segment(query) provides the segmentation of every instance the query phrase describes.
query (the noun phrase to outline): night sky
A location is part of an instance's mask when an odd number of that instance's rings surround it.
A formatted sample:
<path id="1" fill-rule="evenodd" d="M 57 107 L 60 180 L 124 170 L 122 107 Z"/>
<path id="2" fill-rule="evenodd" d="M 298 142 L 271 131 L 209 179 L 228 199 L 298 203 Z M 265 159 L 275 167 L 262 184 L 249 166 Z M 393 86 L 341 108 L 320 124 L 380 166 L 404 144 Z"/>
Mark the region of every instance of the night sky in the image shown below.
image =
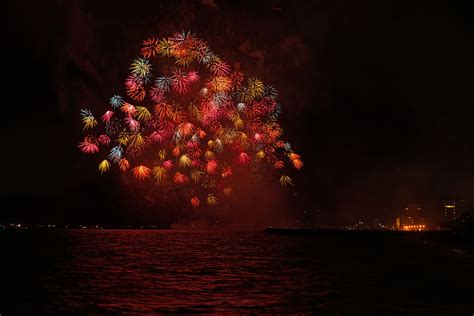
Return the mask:
<path id="1" fill-rule="evenodd" d="M 467 205 L 474 205 L 474 107 L 472 90 L 474 86 L 473 31 L 471 12 L 458 1 L 439 5 L 432 1 L 350 1 L 346 0 L 296 1 L 202 1 L 48 1 L 11 1 L 4 10 L 3 43 L 3 94 L 1 134 L 1 153 L 2 178 L 0 192 L 8 207 L 0 216 L 1 220 L 82 222 L 130 222 L 161 218 L 143 214 L 154 208 L 157 200 L 145 207 L 138 202 L 140 193 L 126 189 L 113 173 L 101 176 L 97 173 L 96 161 L 82 155 L 76 146 L 83 136 L 79 108 L 105 109 L 110 96 L 122 90 L 129 62 L 138 55 L 142 39 L 149 37 L 166 37 L 177 31 L 189 30 L 208 41 L 213 50 L 231 63 L 238 62 L 246 75 L 254 75 L 277 87 L 284 110 L 281 120 L 285 135 L 306 162 L 302 172 L 296 176 L 294 192 L 283 199 L 290 213 L 299 214 L 304 210 L 320 210 L 320 222 L 335 224 L 350 223 L 362 218 L 392 219 L 406 203 L 420 202 L 429 213 L 434 213 L 441 197 L 463 198 Z M 40 205 L 45 211 L 22 205 Z M 281 194 L 261 192 L 271 198 Z"/>

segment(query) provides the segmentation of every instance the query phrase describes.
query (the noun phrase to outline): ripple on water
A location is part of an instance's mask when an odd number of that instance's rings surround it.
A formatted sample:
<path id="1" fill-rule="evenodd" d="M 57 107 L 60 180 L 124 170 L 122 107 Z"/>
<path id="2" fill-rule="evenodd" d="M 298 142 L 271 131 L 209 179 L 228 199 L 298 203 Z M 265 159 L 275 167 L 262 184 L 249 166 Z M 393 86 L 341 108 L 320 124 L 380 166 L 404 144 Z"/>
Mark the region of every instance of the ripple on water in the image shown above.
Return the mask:
<path id="1" fill-rule="evenodd" d="M 307 313 L 316 311 L 357 313 L 378 312 L 384 314 L 429 312 L 435 314 L 469 310 L 471 303 L 468 294 L 473 285 L 472 256 L 446 256 L 429 248 L 388 236 L 372 239 L 349 236 L 287 236 L 269 235 L 259 232 L 204 231 L 94 230 L 69 230 L 25 233 L 21 239 L 13 238 L 8 241 L 12 251 L 22 255 L 9 257 L 7 262 L 18 276 L 17 282 L 9 283 L 6 310 L 24 312 L 39 311 L 43 312 L 74 311 L 95 313 L 106 312 L 174 312 L 187 313 L 210 312 L 252 312 L 281 313 L 296 312 Z"/>

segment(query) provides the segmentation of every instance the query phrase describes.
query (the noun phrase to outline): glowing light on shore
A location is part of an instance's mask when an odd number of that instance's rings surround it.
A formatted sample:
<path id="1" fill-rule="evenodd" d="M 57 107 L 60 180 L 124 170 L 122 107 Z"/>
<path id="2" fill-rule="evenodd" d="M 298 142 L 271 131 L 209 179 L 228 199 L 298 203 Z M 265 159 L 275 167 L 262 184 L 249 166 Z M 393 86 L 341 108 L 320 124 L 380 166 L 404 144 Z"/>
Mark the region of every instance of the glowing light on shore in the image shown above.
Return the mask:
<path id="1" fill-rule="evenodd" d="M 421 225 L 403 225 L 402 228 L 403 231 L 422 231 L 426 230 L 426 226 L 423 224 L 419 224 Z"/>

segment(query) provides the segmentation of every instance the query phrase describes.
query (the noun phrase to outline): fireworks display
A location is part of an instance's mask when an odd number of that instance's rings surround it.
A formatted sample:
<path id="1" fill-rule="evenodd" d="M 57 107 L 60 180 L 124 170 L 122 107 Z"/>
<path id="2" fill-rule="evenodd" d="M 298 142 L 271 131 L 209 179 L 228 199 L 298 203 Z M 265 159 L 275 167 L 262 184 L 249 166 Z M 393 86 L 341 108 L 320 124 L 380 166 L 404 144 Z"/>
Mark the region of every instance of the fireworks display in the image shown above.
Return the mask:
<path id="1" fill-rule="evenodd" d="M 232 69 L 228 63 L 212 52 L 207 43 L 186 31 L 160 40 L 153 38 L 145 40 L 141 49 L 141 56 L 131 62 L 129 75 L 125 80 L 125 90 L 127 98 L 115 94 L 110 100 L 110 108 L 97 120 L 90 109 L 82 109 L 81 113 L 85 136 L 78 146 L 84 154 L 98 154 L 103 156 L 99 161 L 98 171 L 105 174 L 115 163 L 120 171 L 129 173 L 138 181 L 152 181 L 159 187 L 171 186 L 181 189 L 190 206 L 198 207 L 204 203 L 208 205 L 217 205 L 220 198 L 232 194 L 233 176 L 237 173 L 252 175 L 253 180 L 263 173 L 275 176 L 282 186 L 294 185 L 285 168 L 301 169 L 303 165 L 300 155 L 293 152 L 289 143 L 281 139 L 282 129 L 277 120 L 283 108 L 277 101 L 278 94 L 276 89 L 256 78 L 245 79 L 243 73 Z"/>

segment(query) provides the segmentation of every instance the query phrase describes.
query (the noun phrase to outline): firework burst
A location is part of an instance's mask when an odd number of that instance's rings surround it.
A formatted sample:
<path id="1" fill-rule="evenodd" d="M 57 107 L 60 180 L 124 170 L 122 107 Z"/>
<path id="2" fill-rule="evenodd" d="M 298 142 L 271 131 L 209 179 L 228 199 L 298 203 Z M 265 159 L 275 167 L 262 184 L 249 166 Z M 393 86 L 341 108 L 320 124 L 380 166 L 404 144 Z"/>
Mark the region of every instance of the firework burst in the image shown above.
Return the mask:
<path id="1" fill-rule="evenodd" d="M 131 62 L 129 75 L 125 80 L 125 98 L 114 94 L 109 101 L 111 109 L 106 110 L 99 123 L 89 109 L 81 109 L 83 128 L 89 132 L 78 146 L 84 154 L 106 153 L 99 163 L 98 169 L 101 174 L 108 171 L 115 163 L 122 172 L 129 172 L 138 181 L 153 181 L 161 187 L 173 187 L 181 190 L 192 207 L 199 207 L 204 203 L 210 206 L 217 205 L 219 200 L 232 194 L 234 173 L 256 175 L 266 172 L 284 187 L 293 186 L 293 181 L 288 174 L 288 167 L 298 170 L 303 168 L 303 162 L 297 153 L 293 152 L 289 143 L 281 139 L 283 131 L 277 120 L 282 110 L 276 88 L 254 77 L 246 78 L 242 72 L 233 70 L 229 63 L 213 52 L 205 41 L 188 32 L 182 32 L 163 39 L 149 38 L 143 41 L 140 56 Z"/>
<path id="2" fill-rule="evenodd" d="M 144 58 L 137 58 L 137 59 L 133 61 L 130 67 L 131 73 L 133 75 L 139 78 L 143 81 L 147 83 L 151 76 L 151 64 L 148 59 Z"/>

